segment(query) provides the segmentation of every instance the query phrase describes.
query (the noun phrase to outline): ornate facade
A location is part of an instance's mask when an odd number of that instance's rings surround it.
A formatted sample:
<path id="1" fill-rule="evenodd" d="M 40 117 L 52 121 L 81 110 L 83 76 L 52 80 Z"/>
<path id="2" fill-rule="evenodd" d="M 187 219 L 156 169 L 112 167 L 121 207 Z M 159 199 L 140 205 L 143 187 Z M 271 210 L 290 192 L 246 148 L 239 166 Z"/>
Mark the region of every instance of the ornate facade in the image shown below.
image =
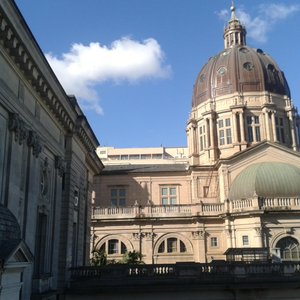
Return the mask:
<path id="1" fill-rule="evenodd" d="M 260 253 L 256 259 L 262 259 L 262 255 L 268 254 L 264 259 L 275 261 L 292 260 L 300 260 L 300 224 L 299 220 L 300 208 L 300 164 L 299 141 L 299 117 L 292 101 L 288 85 L 283 73 L 273 59 L 261 49 L 254 49 L 246 45 L 246 29 L 235 16 L 235 8 L 231 7 L 232 14 L 224 32 L 224 50 L 210 59 L 201 70 L 195 82 L 190 116 L 187 124 L 188 158 L 185 162 L 169 164 L 145 164 L 141 162 L 115 163 L 105 162 L 106 166 L 102 173 L 96 177 L 96 193 L 93 205 L 92 222 L 92 249 L 105 251 L 109 260 L 119 260 L 126 251 L 140 251 L 145 263 L 206 262 L 230 259 L 250 259 L 245 253 Z"/>
<path id="2" fill-rule="evenodd" d="M 57 299 L 57 295 L 64 291 L 69 279 L 68 269 L 72 266 L 80 266 L 88 263 L 90 248 L 90 232 L 89 228 L 91 195 L 93 190 L 93 174 L 101 172 L 102 164 L 95 152 L 98 142 L 75 98 L 66 94 L 54 74 L 14 2 L 15 1 L 3 0 L 0 5 L 0 176 L 0 299 Z"/>

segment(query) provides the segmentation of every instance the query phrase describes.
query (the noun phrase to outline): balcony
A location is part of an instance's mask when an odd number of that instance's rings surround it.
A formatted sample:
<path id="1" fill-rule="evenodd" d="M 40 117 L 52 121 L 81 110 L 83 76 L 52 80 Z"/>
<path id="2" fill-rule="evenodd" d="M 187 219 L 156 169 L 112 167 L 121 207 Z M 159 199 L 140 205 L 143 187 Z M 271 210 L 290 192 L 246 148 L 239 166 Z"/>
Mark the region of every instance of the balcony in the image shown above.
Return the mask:
<path id="1" fill-rule="evenodd" d="M 243 285 L 249 288 L 256 287 L 270 286 L 270 284 L 282 284 L 285 286 L 294 284 L 298 286 L 300 279 L 300 262 L 271 263 L 239 263 L 217 262 L 215 263 L 186 263 L 168 264 L 146 265 L 111 265 L 100 267 L 81 267 L 70 269 L 71 282 L 70 287 L 75 293 L 77 288 L 82 291 L 86 289 L 90 293 L 94 290 L 108 290 L 113 291 L 113 287 L 120 289 L 129 289 L 134 287 L 137 291 L 139 287 L 143 290 L 149 286 L 152 290 L 156 286 L 169 288 L 173 286 L 177 288 L 182 285 L 186 290 L 186 285 L 193 286 L 199 289 L 203 288 L 230 287 Z"/>
<path id="2" fill-rule="evenodd" d="M 254 198 L 247 199 L 228 201 L 224 203 L 202 203 L 186 205 L 171 205 L 165 206 L 159 205 L 151 206 L 113 207 L 93 207 L 92 212 L 92 220 L 95 221 L 100 220 L 121 219 L 144 218 L 178 218 L 198 216 L 211 217 L 217 217 L 228 213 L 232 214 L 271 211 L 296 211 L 300 210 L 300 198 L 272 198 L 252 197 Z"/>

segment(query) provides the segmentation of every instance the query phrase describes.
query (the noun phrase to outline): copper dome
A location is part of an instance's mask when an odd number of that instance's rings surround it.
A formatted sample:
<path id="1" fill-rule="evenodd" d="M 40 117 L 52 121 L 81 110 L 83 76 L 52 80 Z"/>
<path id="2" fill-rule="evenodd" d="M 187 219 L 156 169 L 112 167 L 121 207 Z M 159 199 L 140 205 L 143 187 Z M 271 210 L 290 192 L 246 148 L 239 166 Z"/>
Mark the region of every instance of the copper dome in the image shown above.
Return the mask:
<path id="1" fill-rule="evenodd" d="M 232 16 L 224 32 L 224 38 L 225 50 L 210 59 L 200 72 L 196 80 L 193 93 L 192 106 L 196 107 L 207 100 L 217 97 L 238 92 L 242 94 L 246 92 L 269 92 L 290 97 L 290 93 L 288 85 L 284 75 L 274 60 L 260 49 L 254 49 L 246 46 L 246 30 L 235 16 L 235 8 L 231 6 Z"/>

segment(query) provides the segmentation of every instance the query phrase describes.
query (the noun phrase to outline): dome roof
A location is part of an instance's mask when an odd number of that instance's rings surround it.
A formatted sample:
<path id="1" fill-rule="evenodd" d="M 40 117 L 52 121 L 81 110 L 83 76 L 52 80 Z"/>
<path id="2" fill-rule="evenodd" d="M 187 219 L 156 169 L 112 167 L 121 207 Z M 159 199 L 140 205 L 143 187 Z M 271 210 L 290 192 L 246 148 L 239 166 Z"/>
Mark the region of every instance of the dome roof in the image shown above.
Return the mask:
<path id="1" fill-rule="evenodd" d="M 193 93 L 192 106 L 195 107 L 209 99 L 234 93 L 257 92 L 269 92 L 290 97 L 290 91 L 284 75 L 274 60 L 260 49 L 256 49 L 246 46 L 246 30 L 235 16 L 235 9 L 233 5 L 231 8 L 232 14 L 231 18 L 224 32 L 224 39 L 225 49 L 215 56 L 209 59 L 200 72 L 196 80 Z"/>
<path id="2" fill-rule="evenodd" d="M 244 199 L 251 198 L 255 195 L 262 197 L 300 197 L 300 168 L 288 164 L 276 162 L 265 162 L 251 165 L 244 170 L 236 177 L 231 185 L 229 195 L 230 200 Z"/>
<path id="3" fill-rule="evenodd" d="M 9 209 L 0 204 L 0 242 L 2 241 L 17 240 L 21 238 L 21 234 L 20 227 L 17 220 L 14 215 L 13 215 Z"/>

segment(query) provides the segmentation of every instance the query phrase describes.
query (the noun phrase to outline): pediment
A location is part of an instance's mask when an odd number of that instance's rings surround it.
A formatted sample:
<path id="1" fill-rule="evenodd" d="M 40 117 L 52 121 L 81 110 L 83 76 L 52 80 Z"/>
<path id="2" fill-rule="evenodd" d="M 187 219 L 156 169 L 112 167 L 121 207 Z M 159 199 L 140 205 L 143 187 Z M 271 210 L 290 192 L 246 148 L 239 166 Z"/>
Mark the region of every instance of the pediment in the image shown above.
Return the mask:
<path id="1" fill-rule="evenodd" d="M 32 263 L 33 261 L 33 256 L 31 252 L 25 242 L 21 240 L 20 242 L 16 244 L 10 249 L 10 253 L 7 253 L 7 257 L 5 258 L 4 267 L 10 267 L 14 265 L 17 265 L 18 267 L 23 266 L 25 266 Z"/>
<path id="2" fill-rule="evenodd" d="M 278 162 L 290 164 L 296 166 L 300 168 L 300 153 L 292 150 L 281 145 L 274 143 L 264 142 L 251 148 L 249 148 L 227 159 L 220 162 L 220 166 L 226 166 L 228 171 L 229 178 L 229 182 L 232 182 L 238 174 L 251 164 L 265 162 Z"/>

